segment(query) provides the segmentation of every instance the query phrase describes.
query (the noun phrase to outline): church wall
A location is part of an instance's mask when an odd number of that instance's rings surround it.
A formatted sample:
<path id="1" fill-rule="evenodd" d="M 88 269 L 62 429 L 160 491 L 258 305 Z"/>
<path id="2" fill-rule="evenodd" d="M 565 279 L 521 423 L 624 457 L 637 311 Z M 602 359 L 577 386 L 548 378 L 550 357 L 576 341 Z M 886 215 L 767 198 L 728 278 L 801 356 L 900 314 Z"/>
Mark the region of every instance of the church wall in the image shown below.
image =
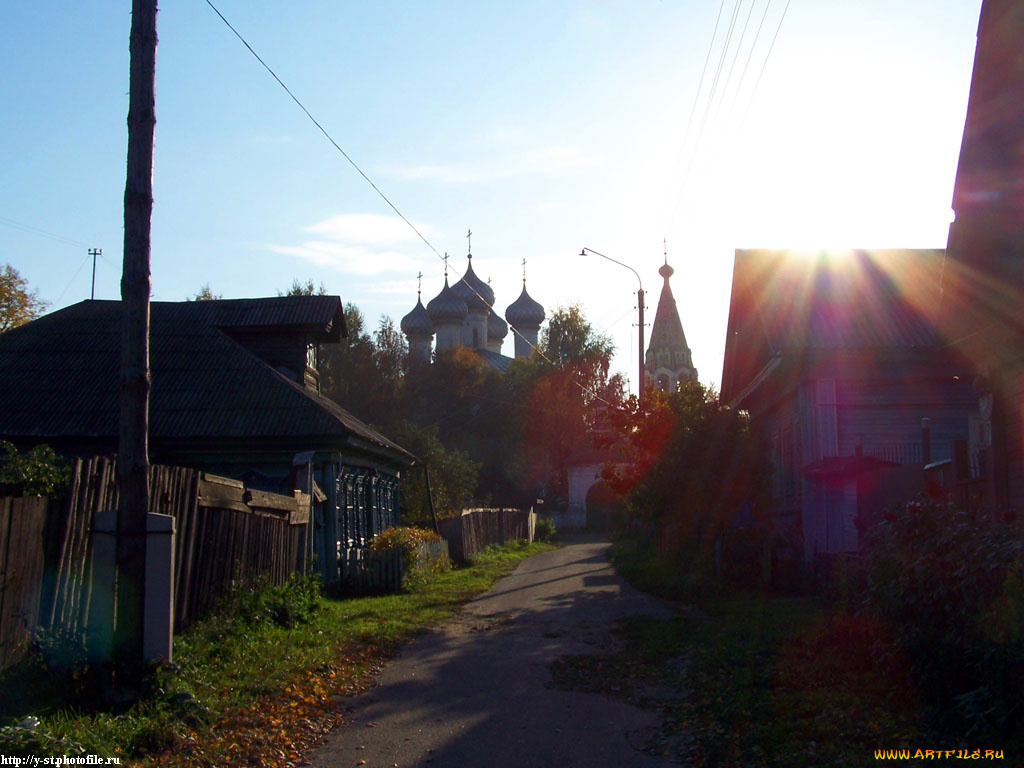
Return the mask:
<path id="1" fill-rule="evenodd" d="M 487 316 L 485 313 L 471 312 L 467 318 L 466 325 L 464 328 L 465 334 L 463 338 L 463 345 L 476 348 L 485 348 L 487 339 Z"/>
<path id="2" fill-rule="evenodd" d="M 443 351 L 452 349 L 461 344 L 463 336 L 463 325 L 445 325 L 437 327 L 437 351 Z"/>
<path id="3" fill-rule="evenodd" d="M 532 352 L 532 348 L 537 342 L 539 328 L 518 328 L 519 333 L 514 333 L 514 356 L 517 358 L 528 358 Z"/>

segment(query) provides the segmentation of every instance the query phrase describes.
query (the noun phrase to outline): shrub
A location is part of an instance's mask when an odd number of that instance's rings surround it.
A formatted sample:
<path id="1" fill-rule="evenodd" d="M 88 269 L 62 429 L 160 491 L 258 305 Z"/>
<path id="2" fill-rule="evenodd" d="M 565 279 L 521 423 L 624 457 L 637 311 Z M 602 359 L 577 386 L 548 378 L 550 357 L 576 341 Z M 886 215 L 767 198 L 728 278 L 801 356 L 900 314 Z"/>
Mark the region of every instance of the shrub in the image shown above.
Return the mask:
<path id="1" fill-rule="evenodd" d="M 925 693 L 935 702 L 940 727 L 955 728 L 968 736 L 1003 731 L 1019 717 L 1021 706 L 1020 691 L 1024 689 L 1024 554 L 1020 532 L 1011 525 L 982 518 L 959 509 L 950 502 L 923 497 L 889 513 L 869 535 L 867 548 L 868 564 L 867 606 L 895 630 L 898 643 L 906 650 Z"/>
<path id="2" fill-rule="evenodd" d="M 426 529 L 404 526 L 396 526 L 387 529 L 374 537 L 369 546 L 371 550 L 378 551 L 397 548 L 402 550 L 405 575 L 404 580 L 406 584 L 413 585 L 428 580 L 435 575 L 451 568 L 450 559 L 446 556 L 432 557 L 427 548 L 427 544 L 443 541 L 442 537 L 432 531 Z"/>
<path id="3" fill-rule="evenodd" d="M 7 441 L 0 441 L 0 486 L 6 486 L 5 494 L 53 496 L 63 490 L 69 480 L 69 469 L 65 462 L 57 456 L 51 447 L 45 444 L 36 446 L 21 454 L 14 445 Z"/>
<path id="4" fill-rule="evenodd" d="M 287 628 L 309 623 L 320 609 L 322 589 L 319 573 L 311 572 L 304 574 L 292 573 L 284 584 L 274 585 L 264 576 L 235 583 L 226 599 L 220 607 L 218 613 L 222 618 L 240 621 L 249 626 L 262 624 L 279 626 Z"/>
<path id="5" fill-rule="evenodd" d="M 555 524 L 552 518 L 544 516 L 538 516 L 536 521 L 534 534 L 535 540 L 549 542 L 557 532 Z"/>

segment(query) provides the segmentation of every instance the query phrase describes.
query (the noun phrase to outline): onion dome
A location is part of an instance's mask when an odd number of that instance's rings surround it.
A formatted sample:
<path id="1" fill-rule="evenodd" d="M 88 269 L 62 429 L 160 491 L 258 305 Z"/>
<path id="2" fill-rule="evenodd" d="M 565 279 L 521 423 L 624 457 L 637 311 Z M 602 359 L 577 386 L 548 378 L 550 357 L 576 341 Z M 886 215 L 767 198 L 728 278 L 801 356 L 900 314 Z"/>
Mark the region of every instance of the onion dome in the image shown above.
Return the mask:
<path id="1" fill-rule="evenodd" d="M 469 311 L 487 312 L 493 304 L 495 299 L 494 293 L 491 287 L 477 276 L 472 267 L 472 258 L 470 254 L 466 271 L 460 281 L 453 286 L 452 290 L 456 296 L 464 301 Z"/>
<path id="2" fill-rule="evenodd" d="M 432 336 L 434 332 L 433 324 L 427 310 L 423 305 L 419 297 L 417 303 L 412 311 L 402 318 L 400 325 L 401 330 L 407 337 L 422 336 Z"/>
<path id="3" fill-rule="evenodd" d="M 430 320 L 435 327 L 446 324 L 462 324 L 468 313 L 466 302 L 459 298 L 448 284 L 446 276 L 444 287 L 440 293 L 427 304 L 426 311 Z"/>
<path id="4" fill-rule="evenodd" d="M 660 275 L 667 280 L 669 278 L 674 274 L 674 269 L 668 265 L 666 260 L 662 267 L 660 267 L 658 271 Z"/>
<path id="5" fill-rule="evenodd" d="M 500 342 L 508 335 L 508 324 L 491 308 L 487 323 L 487 337 L 489 341 Z"/>
<path id="6" fill-rule="evenodd" d="M 543 307 L 528 295 L 524 282 L 523 290 L 518 299 L 507 308 L 505 315 L 507 322 L 515 328 L 539 327 L 543 322 L 546 316 Z"/>

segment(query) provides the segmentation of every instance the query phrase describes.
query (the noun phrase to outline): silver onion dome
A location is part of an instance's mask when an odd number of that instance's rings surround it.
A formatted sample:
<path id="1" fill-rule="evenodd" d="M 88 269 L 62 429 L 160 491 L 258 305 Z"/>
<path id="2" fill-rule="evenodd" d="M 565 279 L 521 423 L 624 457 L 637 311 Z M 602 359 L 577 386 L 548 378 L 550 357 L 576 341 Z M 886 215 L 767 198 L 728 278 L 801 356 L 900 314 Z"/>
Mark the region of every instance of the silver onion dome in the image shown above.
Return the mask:
<path id="1" fill-rule="evenodd" d="M 465 301 L 458 297 L 448 283 L 446 277 L 444 287 L 440 293 L 427 304 L 426 311 L 434 326 L 455 323 L 461 324 L 465 319 L 468 313 L 468 309 Z"/>
<path id="2" fill-rule="evenodd" d="M 416 306 L 407 315 L 403 317 L 400 323 L 401 330 L 405 335 L 410 337 L 421 336 L 432 336 L 434 332 L 434 327 L 427 309 L 423 305 L 419 297 Z"/>
<path id="3" fill-rule="evenodd" d="M 489 341 L 501 341 L 508 335 L 508 324 L 491 308 L 487 323 L 487 336 Z"/>
<path id="4" fill-rule="evenodd" d="M 494 302 L 495 298 L 492 288 L 475 274 L 470 256 L 465 274 L 452 288 L 453 292 L 466 303 L 467 307 L 470 311 L 488 311 Z"/>
<path id="5" fill-rule="evenodd" d="M 523 289 L 519 297 L 506 309 L 505 318 L 510 325 L 516 328 L 540 327 L 546 317 L 544 309 L 540 304 L 530 297 L 526 289 L 524 280 Z"/>

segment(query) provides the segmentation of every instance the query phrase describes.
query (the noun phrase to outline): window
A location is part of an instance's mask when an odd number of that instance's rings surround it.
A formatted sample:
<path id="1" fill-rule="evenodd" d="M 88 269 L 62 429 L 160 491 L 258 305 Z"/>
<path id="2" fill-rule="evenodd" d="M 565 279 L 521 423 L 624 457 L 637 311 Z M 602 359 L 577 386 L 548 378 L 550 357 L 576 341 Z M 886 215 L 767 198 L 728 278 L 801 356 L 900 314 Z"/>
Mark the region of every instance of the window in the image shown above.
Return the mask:
<path id="1" fill-rule="evenodd" d="M 829 379 L 822 379 L 817 382 L 818 430 L 820 457 L 838 456 L 838 451 L 837 411 L 836 404 L 836 389 L 835 380 Z"/>

